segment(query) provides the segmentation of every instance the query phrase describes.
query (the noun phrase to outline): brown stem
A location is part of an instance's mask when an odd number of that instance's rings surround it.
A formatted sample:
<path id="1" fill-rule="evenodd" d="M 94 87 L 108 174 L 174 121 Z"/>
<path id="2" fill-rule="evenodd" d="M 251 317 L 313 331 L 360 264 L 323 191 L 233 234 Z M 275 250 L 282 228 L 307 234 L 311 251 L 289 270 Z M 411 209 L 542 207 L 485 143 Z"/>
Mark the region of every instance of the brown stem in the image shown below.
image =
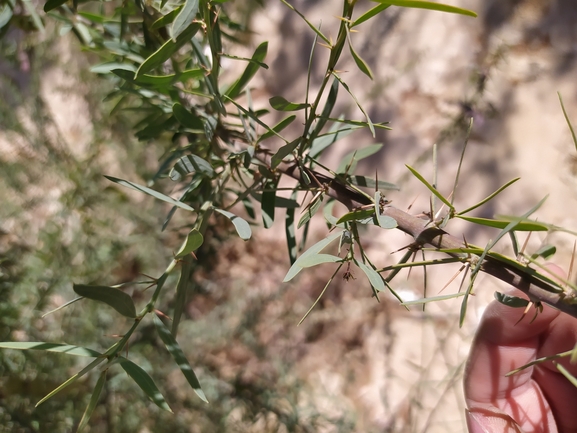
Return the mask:
<path id="1" fill-rule="evenodd" d="M 482 271 L 503 281 L 527 294 L 532 301 L 538 301 L 549 305 L 577 319 L 577 304 L 569 303 L 565 293 L 559 293 L 559 288 L 539 279 L 529 271 L 525 271 L 491 257 L 485 257 L 481 267 Z M 397 222 L 398 228 L 412 237 L 417 245 L 422 246 L 429 245 L 438 249 L 455 249 L 466 248 L 465 244 L 459 239 L 437 227 L 428 225 L 429 221 L 407 213 L 388 204 L 383 210 L 383 215 L 390 216 Z M 368 198 L 339 180 L 314 171 L 310 172 L 327 187 L 327 194 L 351 209 L 372 203 Z M 298 165 L 284 163 L 279 166 L 277 170 L 299 181 L 301 185 L 306 188 Z M 449 254 L 461 258 L 465 261 L 469 259 L 463 254 Z M 266 155 L 258 155 L 264 163 L 268 163 Z"/>

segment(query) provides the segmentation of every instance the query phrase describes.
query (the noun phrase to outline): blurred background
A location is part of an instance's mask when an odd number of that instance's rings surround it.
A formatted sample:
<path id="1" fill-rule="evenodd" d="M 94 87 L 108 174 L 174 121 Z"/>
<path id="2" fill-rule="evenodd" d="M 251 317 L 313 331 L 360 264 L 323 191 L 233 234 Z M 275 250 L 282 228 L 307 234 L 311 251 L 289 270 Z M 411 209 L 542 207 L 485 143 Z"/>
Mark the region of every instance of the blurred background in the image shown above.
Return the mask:
<path id="1" fill-rule="evenodd" d="M 112 371 L 87 432 L 466 432 L 461 377 L 469 346 L 481 313 L 501 285 L 488 277 L 480 277 L 464 327 L 458 328 L 460 299 L 405 310 L 391 295 L 377 303 L 364 276 L 335 281 L 303 325 L 296 326 L 333 273 L 329 265 L 306 271 L 289 284 L 280 284 L 289 266 L 282 224 L 255 231 L 254 239 L 245 242 L 216 226 L 201 249 L 178 338 L 211 403 L 206 405 L 193 394 L 150 326 L 142 325 L 130 345 L 130 355 L 153 376 L 175 413 L 165 413 L 152 404 L 121 370 Z M 345 56 L 338 68 L 374 121 L 389 121 L 392 131 L 358 132 L 337 144 L 323 162 L 333 168 L 349 151 L 377 142 L 385 144 L 379 153 L 359 165 L 359 173 L 396 183 L 402 189 L 387 196 L 398 207 L 416 214 L 429 209 L 427 190 L 406 170 L 405 163 L 433 178 L 432 147 L 437 142 L 439 189 L 447 196 L 452 189 L 469 117 L 475 119 L 455 200 L 458 209 L 470 206 L 516 176 L 522 179 L 474 215 L 522 214 L 548 194 L 548 201 L 536 215 L 539 220 L 577 231 L 577 154 L 556 93 L 561 93 L 571 121 L 577 125 L 577 4 L 570 0 L 453 0 L 451 4 L 477 11 L 479 18 L 391 7 L 384 14 L 359 26 L 354 46 L 374 71 L 374 81 L 358 73 L 351 57 Z M 160 230 L 169 208 L 148 196 L 114 186 L 101 175 L 106 174 L 144 183 L 154 174 L 166 146 L 161 140 L 139 143 L 130 127 L 137 121 L 130 112 L 116 111 L 104 98 L 113 86 L 89 70 L 99 60 L 41 11 L 45 33 L 4 25 L 0 42 L 0 341 L 39 341 L 64 342 L 98 349 L 109 346 L 128 325 L 107 307 L 83 301 L 42 318 L 45 313 L 73 299 L 72 282 L 104 285 L 143 280 L 142 274 L 160 276 L 180 243 L 178 229 Z M 1 350 L 0 355 L 0 432 L 70 432 L 77 426 L 98 377 L 89 374 L 36 409 L 36 402 L 82 367 L 84 361 L 56 354 Z M 262 70 L 252 83 L 255 105 L 267 106 L 269 97 L 280 95 L 291 101 L 302 101 L 313 34 L 305 23 L 278 0 L 231 3 L 237 18 L 250 28 L 245 47 L 235 47 L 235 54 L 248 56 L 261 41 L 269 40 L 268 70 Z M 369 254 L 380 267 L 399 259 L 410 240 L 399 231 L 367 232 Z M 294 0 L 290 3 L 335 39 L 341 2 Z M 456 293 L 461 278 L 445 287 L 460 266 L 428 269 L 426 295 Z M 532 236 L 526 249 L 530 252 L 547 242 L 557 245 L 556 263 L 568 269 L 574 239 L 567 235 Z M 425 296 L 422 270 L 396 279 L 394 288 L 405 301 Z M 485 245 L 498 232 L 452 221 L 446 230 L 474 244 Z M 328 51 L 317 46 L 310 90 L 320 83 Z M 335 111 L 351 117 L 361 116 L 353 101 L 341 92 Z M 326 227 L 320 218 L 308 240 L 310 244 L 326 235 Z M 135 302 L 145 299 L 142 286 L 132 287 Z M 373 6 L 369 1 L 358 1 L 358 13 Z M 162 306 L 170 310 L 170 298 Z"/>

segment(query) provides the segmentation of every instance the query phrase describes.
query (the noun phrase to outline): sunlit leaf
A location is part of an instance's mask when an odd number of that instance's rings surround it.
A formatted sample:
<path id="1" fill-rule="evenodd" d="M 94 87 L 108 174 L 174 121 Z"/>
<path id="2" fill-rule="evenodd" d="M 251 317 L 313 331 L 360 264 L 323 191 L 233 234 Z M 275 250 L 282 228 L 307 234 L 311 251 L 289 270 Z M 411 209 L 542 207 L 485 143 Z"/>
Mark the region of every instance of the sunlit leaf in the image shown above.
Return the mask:
<path id="1" fill-rule="evenodd" d="M 101 353 L 84 347 L 65 344 L 58 343 L 38 342 L 0 342 L 0 348 L 22 350 L 40 350 L 71 355 L 89 357 L 97 357 L 101 355 Z"/>
<path id="2" fill-rule="evenodd" d="M 215 173 L 212 167 L 208 162 L 196 155 L 191 154 L 180 158 L 171 170 L 169 174 L 170 179 L 174 181 L 179 181 L 185 176 L 192 173 L 201 173 L 209 177 L 213 177 Z"/>
<path id="3" fill-rule="evenodd" d="M 538 251 L 531 255 L 531 259 L 535 259 L 538 257 L 542 257 L 543 259 L 547 259 L 554 255 L 556 252 L 556 247 L 552 245 L 543 245 Z"/>
<path id="4" fill-rule="evenodd" d="M 193 268 L 193 260 L 192 256 L 185 256 L 181 261 L 181 271 L 177 285 L 174 303 L 174 311 L 171 330 L 172 335 L 176 337 L 182 315 L 186 306 L 186 297 L 189 287 L 192 283 L 191 280 L 191 276 Z"/>
<path id="5" fill-rule="evenodd" d="M 328 133 L 318 136 L 314 139 L 310 148 L 308 156 L 314 159 L 319 155 L 327 148 L 336 142 L 352 133 L 354 129 L 348 128 L 345 127 L 347 126 L 336 123 L 331 126 L 331 128 Z"/>
<path id="6" fill-rule="evenodd" d="M 192 39 L 201 27 L 201 23 L 192 23 L 176 38 L 176 42 L 170 39 L 165 43 L 155 52 L 144 61 L 139 67 L 135 75 L 136 80 L 140 76 L 156 68 L 161 65 L 171 57 L 175 52 Z"/>
<path id="7" fill-rule="evenodd" d="M 359 221 L 373 216 L 375 211 L 376 210 L 372 207 L 367 209 L 356 210 L 349 212 L 342 216 L 337 220 L 337 225 L 345 222 L 354 221 Z"/>
<path id="8" fill-rule="evenodd" d="M 132 318 L 136 317 L 136 312 L 134 303 L 131 297 L 127 293 L 115 288 L 107 286 L 92 286 L 88 285 L 74 284 L 73 289 L 77 294 L 86 298 L 89 299 L 105 303 L 113 308 L 122 315 Z"/>
<path id="9" fill-rule="evenodd" d="M 505 189 L 520 179 L 519 177 L 514 179 L 513 179 L 498 189 L 487 197 L 476 204 L 458 213 L 458 215 L 462 215 L 471 211 L 481 206 L 489 201 L 500 193 Z"/>
<path id="10" fill-rule="evenodd" d="M 241 239 L 246 240 L 250 239 L 252 232 L 249 224 L 243 219 L 237 216 L 232 213 L 218 208 L 214 208 L 215 211 L 221 214 L 229 219 L 233 224 L 238 234 Z"/>
<path id="11" fill-rule="evenodd" d="M 375 126 L 364 108 L 360 103 L 356 97 L 352 92 L 347 84 L 342 80 L 340 76 L 333 71 L 332 74 L 340 83 L 354 100 L 358 108 L 362 112 L 366 119 L 366 124 L 371 132 L 372 136 L 375 137 Z"/>
<path id="12" fill-rule="evenodd" d="M 301 142 L 301 138 L 298 138 L 293 141 L 281 147 L 277 152 L 271 159 L 271 168 L 275 168 L 281 163 L 284 158 L 292 153 L 298 146 Z"/>
<path id="13" fill-rule="evenodd" d="M 526 307 L 529 303 L 528 299 L 524 299 L 516 296 L 506 294 L 496 291 L 494 294 L 495 299 L 502 304 L 514 308 L 522 308 Z"/>
<path id="14" fill-rule="evenodd" d="M 234 99 L 238 97 L 252 78 L 260 68 L 266 56 L 268 47 L 268 42 L 263 42 L 256 49 L 252 57 L 253 61 L 248 63 L 247 67 L 239 78 L 224 94 L 227 98 Z"/>
<path id="15" fill-rule="evenodd" d="M 356 150 L 350 152 L 342 158 L 340 163 L 336 171 L 338 173 L 345 173 L 348 169 L 348 173 L 353 173 L 356 169 L 358 161 L 359 161 L 373 155 L 381 150 L 384 145 L 380 143 L 376 143 L 360 149 Z"/>
<path id="16" fill-rule="evenodd" d="M 374 7 L 365 13 L 355 20 L 353 22 L 350 26 L 350 28 L 352 28 L 370 19 L 391 6 L 390 4 L 381 4 L 379 5 Z"/>
<path id="17" fill-rule="evenodd" d="M 194 391 L 204 402 L 209 403 L 202 389 L 197 377 L 189 363 L 184 353 L 174 337 L 158 316 L 155 313 L 153 320 L 159 335 L 164 344 L 178 366 L 181 370 L 187 381 Z"/>
<path id="18" fill-rule="evenodd" d="M 354 49 L 350 35 L 347 27 L 347 35 L 350 52 L 356 64 L 360 71 L 366 75 L 372 80 L 373 78 L 373 74 L 370 68 L 366 63 Z"/>
<path id="19" fill-rule="evenodd" d="M 371 0 L 378 3 L 397 6 L 409 8 L 417 8 L 459 14 L 473 17 L 477 17 L 476 13 L 472 11 L 448 5 L 426 1 L 404 0 Z"/>
<path id="20" fill-rule="evenodd" d="M 186 0 L 182 8 L 174 20 L 171 30 L 172 41 L 176 42 L 177 38 L 191 23 L 195 18 L 199 8 L 199 0 Z"/>
<path id="21" fill-rule="evenodd" d="M 276 204 L 276 191 L 278 179 L 274 180 L 274 179 L 265 183 L 264 188 L 262 195 L 261 208 L 262 214 L 263 224 L 265 228 L 269 228 L 273 225 L 274 221 L 275 212 Z"/>
<path id="22" fill-rule="evenodd" d="M 159 192 L 144 186 L 136 184 L 132 182 L 105 175 L 105 177 L 111 181 L 123 186 L 148 194 L 158 199 L 166 202 L 173 205 L 189 211 L 195 211 L 192 207 L 180 201 L 174 199 Z"/>
<path id="23" fill-rule="evenodd" d="M 305 224 L 313 217 L 320 208 L 322 204 L 323 200 L 323 195 L 319 194 L 307 207 L 303 212 L 298 224 L 297 227 L 298 228 L 302 227 Z"/>
<path id="24" fill-rule="evenodd" d="M 462 215 L 456 215 L 458 218 L 477 224 L 485 226 L 503 229 L 511 223 L 512 219 L 501 219 L 499 220 L 483 218 L 474 217 L 470 217 Z M 515 231 L 546 231 L 549 229 L 547 225 L 540 223 L 536 221 L 523 221 L 518 223 L 515 227 Z"/>
<path id="25" fill-rule="evenodd" d="M 370 267 L 361 262 L 356 261 L 357 266 L 364 272 L 370 283 L 373 288 L 377 291 L 384 291 L 386 288 L 385 284 L 380 274 Z"/>
<path id="26" fill-rule="evenodd" d="M 81 432 L 88 424 L 93 412 L 97 405 L 105 383 L 106 379 L 107 370 L 101 371 L 101 373 L 93 391 L 91 398 L 81 419 L 78 427 L 76 431 Z"/>
<path id="27" fill-rule="evenodd" d="M 357 175 L 353 176 L 347 176 L 347 180 L 353 185 L 358 186 L 372 188 L 377 188 L 383 190 L 399 190 L 400 188 L 396 185 L 392 183 L 383 181 L 378 179 L 378 186 L 376 180 L 368 177 Z"/>
<path id="28" fill-rule="evenodd" d="M 295 208 L 287 208 L 285 219 L 285 232 L 287 243 L 288 250 L 289 254 L 289 258 L 291 266 L 294 264 L 297 258 L 296 226 L 295 225 Z M 296 202 L 297 204 L 296 199 L 298 195 L 298 190 L 294 189 L 289 199 Z"/>
<path id="29" fill-rule="evenodd" d="M 282 282 L 287 282 L 294 278 L 303 268 L 299 263 L 300 260 L 304 260 L 308 257 L 315 255 L 319 253 L 331 243 L 340 237 L 343 231 L 335 231 L 328 236 L 324 239 L 318 242 L 305 251 L 295 262 L 291 267 Z"/>
<path id="30" fill-rule="evenodd" d="M 431 297 L 419 299 L 411 301 L 405 301 L 400 304 L 404 306 L 417 305 L 425 304 L 432 302 L 436 302 L 445 300 L 452 299 L 459 297 L 464 296 L 464 292 L 459 292 L 453 294 L 443 295 Z"/>
<path id="31" fill-rule="evenodd" d="M 125 358 L 120 360 L 120 365 L 125 371 L 153 402 L 160 408 L 172 413 L 172 411 L 162 394 L 148 373 L 135 363 Z"/>
<path id="32" fill-rule="evenodd" d="M 181 11 L 184 6 L 183 4 L 172 11 L 161 17 L 155 21 L 154 21 L 150 27 L 150 30 L 155 30 L 163 27 L 174 22 L 174 21 L 176 17 Z"/>
<path id="33" fill-rule="evenodd" d="M 189 254 L 197 249 L 202 245 L 203 241 L 203 237 L 201 233 L 196 229 L 192 229 L 187 236 L 186 240 L 182 245 L 177 253 L 176 252 L 175 258 L 181 258 Z"/>
<path id="34" fill-rule="evenodd" d="M 421 181 L 434 195 L 446 205 L 448 206 L 448 208 L 454 211 L 454 208 L 452 204 L 434 187 L 418 172 L 413 168 L 408 165 L 406 165 L 406 166 L 417 179 Z"/>
<path id="35" fill-rule="evenodd" d="M 299 261 L 299 266 L 305 268 L 314 266 L 325 263 L 330 263 L 341 262 L 343 259 L 340 257 L 328 254 L 317 254 L 315 255 L 310 255 L 306 257 Z"/>
<path id="36" fill-rule="evenodd" d="M 270 104 L 275 110 L 280 111 L 296 111 L 304 109 L 310 106 L 310 104 L 302 103 L 293 103 L 288 101 L 281 96 L 274 96 L 269 99 Z"/>
<path id="37" fill-rule="evenodd" d="M 275 132 L 268 131 L 261 135 L 257 141 L 257 143 L 258 143 L 271 137 L 274 136 L 274 132 L 278 133 L 280 132 L 288 126 L 296 119 L 296 115 L 291 115 L 284 119 L 276 125 L 271 128 L 271 130 Z"/>

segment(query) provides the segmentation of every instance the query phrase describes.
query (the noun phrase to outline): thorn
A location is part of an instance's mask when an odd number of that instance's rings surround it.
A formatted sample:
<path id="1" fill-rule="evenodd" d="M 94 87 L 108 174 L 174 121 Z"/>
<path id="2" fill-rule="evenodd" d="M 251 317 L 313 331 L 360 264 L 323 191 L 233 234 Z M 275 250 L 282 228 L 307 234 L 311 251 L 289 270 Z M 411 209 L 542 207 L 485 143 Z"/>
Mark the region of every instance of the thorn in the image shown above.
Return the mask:
<path id="1" fill-rule="evenodd" d="M 466 265 L 462 265 L 461 267 L 452 277 L 439 292 L 440 293 L 442 293 L 456 278 L 461 272 L 465 269 Z"/>
<path id="2" fill-rule="evenodd" d="M 526 315 L 530 309 L 533 305 L 533 302 L 531 301 L 530 300 L 524 311 L 521 317 L 514 325 L 515 326 L 522 321 L 522 320 Z"/>
<path id="3" fill-rule="evenodd" d="M 517 258 L 518 261 L 523 261 L 524 257 L 524 252 L 528 244 L 528 242 L 533 232 L 531 231 L 530 231 L 523 245 L 521 250 L 520 250 L 518 255 Z"/>
<path id="4" fill-rule="evenodd" d="M 408 207 L 407 210 L 407 211 L 411 211 L 410 210 L 419 196 L 417 195 Z"/>
<path id="5" fill-rule="evenodd" d="M 168 319 L 166 320 L 172 321 L 172 319 L 164 313 L 161 311 L 157 309 L 154 309 L 154 311 L 157 315 L 162 316 L 162 317 Z"/>

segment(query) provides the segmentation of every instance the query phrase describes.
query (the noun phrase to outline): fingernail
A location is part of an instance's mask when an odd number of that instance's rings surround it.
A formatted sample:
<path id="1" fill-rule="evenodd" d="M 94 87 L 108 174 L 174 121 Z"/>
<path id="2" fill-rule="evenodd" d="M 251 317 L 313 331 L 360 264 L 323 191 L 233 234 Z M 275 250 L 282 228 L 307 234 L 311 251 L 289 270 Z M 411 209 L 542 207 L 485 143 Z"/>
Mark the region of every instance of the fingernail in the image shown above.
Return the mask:
<path id="1" fill-rule="evenodd" d="M 473 408 L 471 409 L 466 409 L 466 420 L 469 433 L 493 433 L 497 432 L 502 433 L 523 433 L 521 429 L 515 421 L 508 415 L 500 411 L 496 408 Z"/>

